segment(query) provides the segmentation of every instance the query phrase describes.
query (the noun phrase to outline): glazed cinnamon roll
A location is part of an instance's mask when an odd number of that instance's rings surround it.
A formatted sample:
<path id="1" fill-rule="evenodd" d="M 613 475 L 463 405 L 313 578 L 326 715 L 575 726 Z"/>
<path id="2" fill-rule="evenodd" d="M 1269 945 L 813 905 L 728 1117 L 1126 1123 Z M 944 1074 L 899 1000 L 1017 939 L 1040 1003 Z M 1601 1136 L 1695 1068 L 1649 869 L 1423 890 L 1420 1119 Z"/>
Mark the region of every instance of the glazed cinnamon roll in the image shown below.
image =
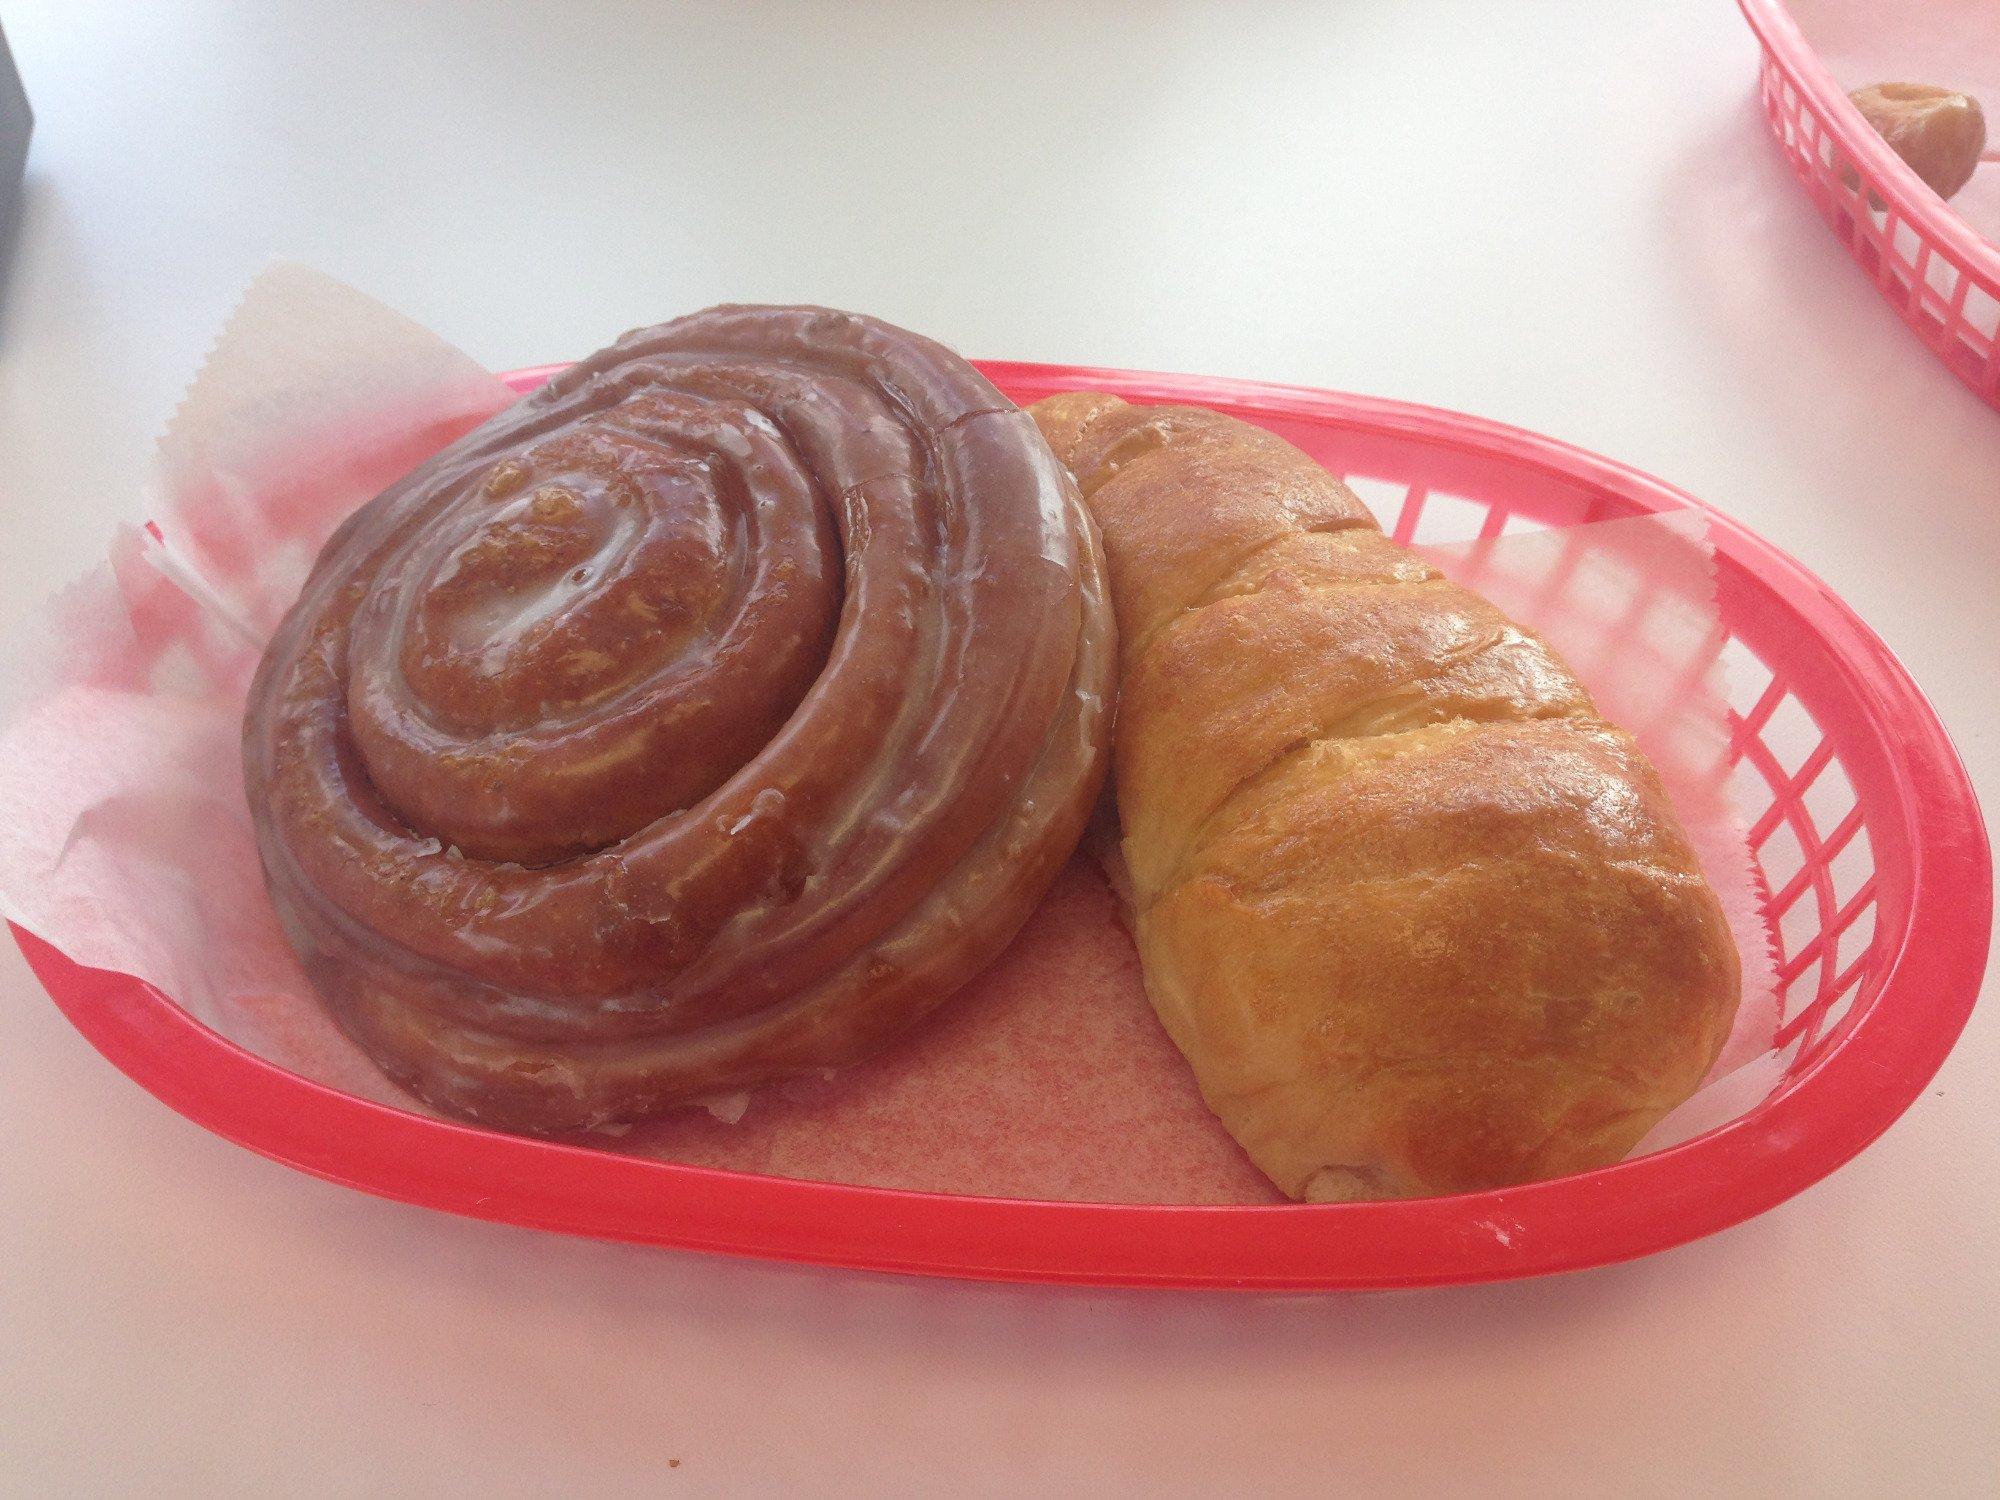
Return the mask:
<path id="1" fill-rule="evenodd" d="M 871 319 L 814 308 L 723 307 L 623 337 L 443 451 L 359 511 L 331 539 L 266 653 L 249 695 L 244 738 L 247 789 L 274 904 L 314 983 L 342 1024 L 388 1073 L 437 1106 L 506 1128 L 546 1132 L 624 1123 L 679 1103 L 861 1058 L 929 1011 L 998 954 L 1078 841 L 1104 772 L 1115 654 L 1096 541 L 1075 489 L 1025 414 L 942 346 Z"/>

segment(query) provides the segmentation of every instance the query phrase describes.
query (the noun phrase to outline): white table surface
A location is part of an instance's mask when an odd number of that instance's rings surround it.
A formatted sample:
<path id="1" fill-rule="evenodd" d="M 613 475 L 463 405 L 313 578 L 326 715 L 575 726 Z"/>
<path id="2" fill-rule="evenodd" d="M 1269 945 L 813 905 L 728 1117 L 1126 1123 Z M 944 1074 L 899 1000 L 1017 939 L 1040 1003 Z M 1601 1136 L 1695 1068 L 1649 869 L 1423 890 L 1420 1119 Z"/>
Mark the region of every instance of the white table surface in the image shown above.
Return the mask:
<path id="1" fill-rule="evenodd" d="M 0 628 L 102 553 L 112 518 L 131 513 L 148 445 L 245 281 L 274 252 L 318 264 L 416 316 L 497 369 L 584 353 L 624 328 L 721 300 L 819 300 L 881 313 L 975 353 L 1258 376 L 1417 399 L 1522 423 L 1638 464 L 1739 515 L 1818 569 L 1880 629 L 1935 699 L 1990 801 L 2000 786 L 1991 658 L 2000 635 L 2000 422 L 1910 338 L 1793 187 L 1753 111 L 1753 41 L 1727 0 L 1377 0 L 1290 5 L 905 4 L 847 16 L 831 5 L 0 3 L 39 120 L 15 265 L 0 297 Z M 0 1490 L 12 1494 L 1237 1494 L 2000 1494 L 2000 1006 L 1989 1001 L 1930 1090 L 1880 1144 L 1827 1181 L 1748 1225 L 1641 1263 L 1532 1284 L 1371 1298 L 1130 1295 L 905 1281 L 606 1246 L 441 1216 L 321 1184 L 210 1137 L 129 1084 L 67 1027 L 10 948 L 0 960 Z"/>

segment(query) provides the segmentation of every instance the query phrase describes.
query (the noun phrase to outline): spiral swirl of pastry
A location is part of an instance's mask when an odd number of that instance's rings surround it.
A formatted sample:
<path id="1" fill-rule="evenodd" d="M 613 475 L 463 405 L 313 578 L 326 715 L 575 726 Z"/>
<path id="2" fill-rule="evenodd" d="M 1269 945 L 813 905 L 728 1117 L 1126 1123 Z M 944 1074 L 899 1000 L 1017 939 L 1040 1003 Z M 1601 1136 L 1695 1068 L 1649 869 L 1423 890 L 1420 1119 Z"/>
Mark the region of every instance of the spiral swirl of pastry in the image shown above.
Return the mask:
<path id="1" fill-rule="evenodd" d="M 1104 775 L 1114 650 L 1096 540 L 1075 489 L 1027 417 L 942 346 L 867 318 L 813 308 L 725 307 L 626 335 L 440 453 L 355 514 L 330 541 L 260 665 L 245 718 L 246 781 L 269 885 L 287 933 L 343 1027 L 393 1076 L 436 1105 L 506 1128 L 553 1132 L 629 1121 L 674 1104 L 862 1057 L 939 1003 L 1004 947 L 1074 847 Z"/>

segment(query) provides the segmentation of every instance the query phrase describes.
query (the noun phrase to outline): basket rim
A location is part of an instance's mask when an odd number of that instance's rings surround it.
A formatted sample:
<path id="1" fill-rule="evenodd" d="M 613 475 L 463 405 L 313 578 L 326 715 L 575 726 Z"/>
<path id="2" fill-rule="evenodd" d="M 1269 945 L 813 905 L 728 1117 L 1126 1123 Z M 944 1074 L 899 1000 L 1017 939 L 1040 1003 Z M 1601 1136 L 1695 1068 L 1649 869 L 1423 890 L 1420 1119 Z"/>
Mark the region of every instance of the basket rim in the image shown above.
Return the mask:
<path id="1" fill-rule="evenodd" d="M 1767 55 L 1775 61 L 1796 90 L 1816 106 L 1827 129 L 1873 190 L 1935 247 L 1948 251 L 1988 294 L 2000 299 L 2000 247 L 1979 234 L 1916 174 L 1868 123 L 1828 70 L 1783 0 L 1736 0 Z"/>
<path id="2" fill-rule="evenodd" d="M 85 967 L 16 926 L 15 939 L 61 1011 L 108 1060 L 169 1106 L 212 1132 L 313 1175 L 390 1198 L 475 1217 L 608 1239 L 875 1271 L 1102 1286 L 1294 1290 L 1403 1288 L 1511 1279 L 1608 1264 L 1682 1244 L 1767 1210 L 1834 1170 L 1870 1143 L 1919 1095 L 1951 1049 L 1977 998 L 1992 914 L 1990 853 L 1972 784 L 1936 714 L 1887 646 L 1812 573 L 1735 521 L 1639 470 L 1539 434 L 1438 408 L 1288 385 L 1075 366 L 980 360 L 979 368 L 1011 388 L 1100 386 L 1131 397 L 1233 405 L 1450 446 L 1585 481 L 1652 512 L 1693 507 L 1708 517 L 1718 555 L 1818 637 L 1894 768 L 1910 866 L 1908 918 L 1866 1010 L 1857 997 L 1847 1033 L 1752 1113 L 1668 1150 L 1584 1174 L 1456 1197 L 1338 1205 L 1136 1205 L 985 1198 L 805 1181 L 696 1167 L 488 1131 L 353 1097 L 260 1058 L 212 1030 L 146 981 Z M 523 391 L 563 366 L 551 364 L 501 377 Z"/>

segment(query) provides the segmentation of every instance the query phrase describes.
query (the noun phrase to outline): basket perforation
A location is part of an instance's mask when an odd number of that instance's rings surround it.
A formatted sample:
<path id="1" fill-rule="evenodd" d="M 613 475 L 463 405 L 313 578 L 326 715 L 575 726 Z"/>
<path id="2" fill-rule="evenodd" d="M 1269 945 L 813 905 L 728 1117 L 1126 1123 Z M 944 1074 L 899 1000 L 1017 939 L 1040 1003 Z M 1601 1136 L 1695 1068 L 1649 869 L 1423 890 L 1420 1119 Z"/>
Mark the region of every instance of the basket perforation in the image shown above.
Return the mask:
<path id="1" fill-rule="evenodd" d="M 1842 851 L 1863 827 L 1861 808 L 1857 804 L 1824 839 L 1820 847 L 1821 856 L 1831 860 Z M 1776 889 L 1769 899 L 1768 908 L 1774 916 L 1783 915 L 1808 887 L 1814 870 L 1802 864 L 1797 872 Z"/>
<path id="2" fill-rule="evenodd" d="M 1405 497 L 1396 517 L 1391 534 L 1394 540 L 1401 544 L 1408 545 L 1413 541 L 1418 523 L 1422 516 L 1429 496 L 1426 488 L 1422 486 L 1410 486 L 1406 492 Z"/>
<path id="3" fill-rule="evenodd" d="M 1796 1044 L 1786 1070 L 1793 1076 L 1809 1066 L 1839 1033 L 1841 1023 L 1872 971 L 1873 915 L 1879 892 L 1864 810 L 1838 760 L 1836 746 L 1776 674 L 1746 713 L 1737 717 L 1731 752 L 1752 769 L 1770 800 L 1749 824 L 1748 838 L 1768 895 L 1766 908 L 1775 945 L 1781 1021 L 1779 1047 Z M 1870 919 L 1866 940 L 1845 966 L 1841 964 L 1843 937 L 1866 916 Z M 1840 888 L 1852 880 L 1851 894 Z"/>

